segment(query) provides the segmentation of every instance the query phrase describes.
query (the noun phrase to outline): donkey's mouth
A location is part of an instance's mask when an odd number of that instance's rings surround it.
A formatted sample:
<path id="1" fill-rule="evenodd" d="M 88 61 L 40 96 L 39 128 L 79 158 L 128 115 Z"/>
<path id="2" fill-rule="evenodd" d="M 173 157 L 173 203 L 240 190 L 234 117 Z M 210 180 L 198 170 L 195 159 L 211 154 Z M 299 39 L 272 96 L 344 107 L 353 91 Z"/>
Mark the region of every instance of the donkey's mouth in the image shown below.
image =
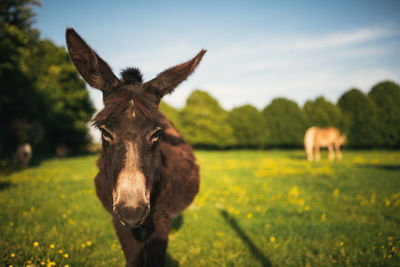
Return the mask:
<path id="1" fill-rule="evenodd" d="M 144 224 L 150 213 L 150 208 L 151 207 L 147 206 L 142 214 L 138 216 L 137 212 L 129 208 L 121 208 L 123 209 L 114 206 L 113 213 L 117 220 L 124 226 L 130 228 L 137 228 Z"/>

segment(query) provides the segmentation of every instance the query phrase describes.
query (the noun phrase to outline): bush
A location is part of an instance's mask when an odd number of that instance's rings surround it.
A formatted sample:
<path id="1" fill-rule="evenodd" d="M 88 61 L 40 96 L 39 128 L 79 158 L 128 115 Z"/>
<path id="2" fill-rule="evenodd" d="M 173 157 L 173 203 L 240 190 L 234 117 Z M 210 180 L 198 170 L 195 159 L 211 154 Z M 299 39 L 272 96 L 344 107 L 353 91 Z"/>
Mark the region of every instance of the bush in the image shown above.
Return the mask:
<path id="1" fill-rule="evenodd" d="M 374 101 L 377 109 L 377 117 L 378 115 L 377 125 L 379 145 L 387 147 L 393 147 L 400 148 L 400 86 L 390 81 L 386 81 L 376 84 L 367 95 Z"/>
<path id="2" fill-rule="evenodd" d="M 338 105 L 341 109 L 345 117 L 344 129 L 347 136 L 347 141 L 350 146 L 357 147 L 372 147 L 377 145 L 380 141 L 376 131 L 377 124 L 376 107 L 369 97 L 363 94 L 360 90 L 353 88 L 342 95 L 338 101 Z"/>
<path id="3" fill-rule="evenodd" d="M 233 135 L 235 139 L 235 146 L 239 147 L 258 148 L 262 148 L 265 144 L 267 137 L 267 128 L 264 120 L 262 115 L 257 108 L 251 105 L 246 105 L 239 107 L 235 108 L 230 112 L 228 117 L 228 121 L 231 126 L 233 130 Z"/>
<path id="4" fill-rule="evenodd" d="M 276 98 L 267 106 L 266 106 L 262 112 L 267 129 L 268 135 L 268 139 L 266 143 L 268 146 L 279 147 L 298 147 L 303 145 L 303 139 L 307 124 L 305 115 L 296 102 L 283 98 Z"/>
<path id="5" fill-rule="evenodd" d="M 181 131 L 186 140 L 192 145 L 197 147 L 214 148 L 226 148 L 234 145 L 234 140 L 232 128 L 227 122 L 228 112 L 223 109 L 214 98 L 204 91 L 194 90 L 188 98 L 185 106 L 179 113 L 179 119 L 182 124 L 182 128 Z"/>

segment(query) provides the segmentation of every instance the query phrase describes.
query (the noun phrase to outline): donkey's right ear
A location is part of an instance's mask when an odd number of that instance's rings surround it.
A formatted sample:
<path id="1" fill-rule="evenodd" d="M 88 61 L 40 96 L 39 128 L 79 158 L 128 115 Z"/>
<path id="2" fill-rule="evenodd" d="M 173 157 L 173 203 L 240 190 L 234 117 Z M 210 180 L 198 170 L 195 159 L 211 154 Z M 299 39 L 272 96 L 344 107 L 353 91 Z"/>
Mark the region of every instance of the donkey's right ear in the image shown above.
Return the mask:
<path id="1" fill-rule="evenodd" d="M 66 33 L 66 40 L 69 53 L 71 58 L 77 69 L 86 82 L 91 86 L 100 90 L 104 93 L 110 92 L 113 88 L 117 86 L 120 81 L 114 74 L 108 64 L 91 49 L 81 37 L 77 34 L 73 28 L 67 28 Z"/>

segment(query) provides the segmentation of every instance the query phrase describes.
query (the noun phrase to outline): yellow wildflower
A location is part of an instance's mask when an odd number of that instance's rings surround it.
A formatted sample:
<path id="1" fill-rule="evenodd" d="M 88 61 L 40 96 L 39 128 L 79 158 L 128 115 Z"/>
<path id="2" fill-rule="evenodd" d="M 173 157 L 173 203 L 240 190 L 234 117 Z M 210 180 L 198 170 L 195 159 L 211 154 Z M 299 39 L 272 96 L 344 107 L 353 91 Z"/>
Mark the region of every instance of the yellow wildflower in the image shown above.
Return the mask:
<path id="1" fill-rule="evenodd" d="M 326 213 L 322 213 L 321 217 L 321 221 L 324 222 L 326 221 Z"/>
<path id="2" fill-rule="evenodd" d="M 14 255 L 16 254 L 12 253 L 9 255 L 13 258 L 16 256 Z"/>
<path id="3" fill-rule="evenodd" d="M 342 241 L 340 241 L 339 245 L 342 246 L 344 245 L 344 242 Z"/>
<path id="4" fill-rule="evenodd" d="M 67 258 L 70 256 L 66 253 L 65 255 L 64 253 L 64 257 Z"/>
<path id="5" fill-rule="evenodd" d="M 34 242 L 33 245 L 35 247 L 36 247 L 40 244 L 38 242 Z"/>
<path id="6" fill-rule="evenodd" d="M 336 198 L 338 196 L 340 191 L 339 192 L 339 188 L 336 188 L 333 193 L 333 194 Z"/>
<path id="7" fill-rule="evenodd" d="M 247 216 L 247 218 L 252 218 L 253 216 L 253 214 L 252 213 L 248 213 Z"/>
<path id="8" fill-rule="evenodd" d="M 63 250 L 59 249 L 61 250 L 57 251 L 61 254 L 63 253 Z"/>
<path id="9" fill-rule="evenodd" d="M 299 195 L 299 191 L 298 186 L 293 186 L 290 190 L 288 194 L 288 198 L 297 198 Z"/>
<path id="10" fill-rule="evenodd" d="M 92 241 L 86 241 L 87 246 L 91 246 L 92 245 Z"/>
<path id="11" fill-rule="evenodd" d="M 81 244 L 81 248 L 85 248 L 86 245 L 85 244 Z"/>
<path id="12" fill-rule="evenodd" d="M 275 240 L 275 237 L 271 237 L 270 240 L 270 242 L 275 242 L 276 238 Z"/>
<path id="13" fill-rule="evenodd" d="M 54 247 L 55 249 L 55 245 L 54 244 L 50 244 L 49 247 L 53 249 Z"/>

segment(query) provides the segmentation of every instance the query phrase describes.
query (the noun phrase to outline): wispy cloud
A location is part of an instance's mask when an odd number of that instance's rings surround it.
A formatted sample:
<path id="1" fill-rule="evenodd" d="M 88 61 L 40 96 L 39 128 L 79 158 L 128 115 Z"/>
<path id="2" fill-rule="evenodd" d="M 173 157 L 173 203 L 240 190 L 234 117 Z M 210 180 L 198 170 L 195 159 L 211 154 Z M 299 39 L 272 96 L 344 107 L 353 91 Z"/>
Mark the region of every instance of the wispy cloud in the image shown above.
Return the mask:
<path id="1" fill-rule="evenodd" d="M 391 26 L 384 26 L 386 27 L 378 26 L 380 27 L 365 28 L 347 32 L 341 32 L 330 34 L 324 36 L 320 36 L 297 40 L 295 40 L 285 47 L 286 49 L 291 50 L 293 49 L 298 50 L 314 51 L 320 49 L 324 49 L 347 46 L 364 43 L 366 42 L 384 38 L 397 36 L 400 34 L 400 30 Z"/>

